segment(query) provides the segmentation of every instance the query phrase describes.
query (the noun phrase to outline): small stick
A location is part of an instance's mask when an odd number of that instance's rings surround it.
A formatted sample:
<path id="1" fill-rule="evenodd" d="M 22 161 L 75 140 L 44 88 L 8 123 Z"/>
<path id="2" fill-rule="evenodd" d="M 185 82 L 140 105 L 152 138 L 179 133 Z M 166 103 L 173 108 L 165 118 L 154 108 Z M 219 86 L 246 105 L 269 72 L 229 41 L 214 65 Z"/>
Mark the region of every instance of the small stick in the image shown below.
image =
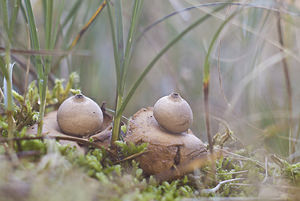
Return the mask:
<path id="1" fill-rule="evenodd" d="M 128 160 L 133 159 L 143 154 L 148 152 L 149 151 L 146 151 L 142 152 L 136 153 L 125 158 L 121 160 L 116 161 L 114 164 L 117 164 Z"/>
<path id="2" fill-rule="evenodd" d="M 224 150 L 221 151 L 225 154 L 226 154 L 236 157 L 236 159 L 241 160 L 249 161 L 253 162 L 257 165 L 264 169 L 265 168 L 264 165 L 260 162 L 254 159 L 249 158 L 238 154 L 234 153 Z"/>
<path id="3" fill-rule="evenodd" d="M 230 182 L 243 180 L 246 178 L 234 178 L 236 179 L 224 180 L 226 181 L 221 181 L 218 185 L 211 189 L 203 189 L 202 188 L 201 193 L 208 193 L 206 194 L 210 193 L 214 193 L 219 190 L 222 185 Z"/>
<path id="4" fill-rule="evenodd" d="M 240 174 L 248 172 L 248 170 L 244 170 L 242 171 L 233 172 L 219 173 L 216 174 L 220 175 L 229 175 Z"/>
<path id="5" fill-rule="evenodd" d="M 266 155 L 265 160 L 265 176 L 263 182 L 262 180 L 262 184 L 266 183 L 266 182 L 268 178 L 268 158 Z"/>

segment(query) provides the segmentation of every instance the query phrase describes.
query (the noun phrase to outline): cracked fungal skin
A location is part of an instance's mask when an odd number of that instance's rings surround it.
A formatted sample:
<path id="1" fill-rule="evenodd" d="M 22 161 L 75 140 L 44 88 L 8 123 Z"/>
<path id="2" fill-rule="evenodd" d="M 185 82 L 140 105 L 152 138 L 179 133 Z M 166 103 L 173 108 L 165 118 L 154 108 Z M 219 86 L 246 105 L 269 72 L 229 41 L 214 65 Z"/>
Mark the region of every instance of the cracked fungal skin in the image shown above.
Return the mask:
<path id="1" fill-rule="evenodd" d="M 103 114 L 100 108 L 97 103 L 92 100 L 84 95 L 79 94 L 69 98 L 62 103 L 58 110 L 57 115 L 57 121 L 59 126 L 62 131 L 66 134 L 77 136 L 85 136 L 93 134 L 100 130 L 103 122 Z"/>
<path id="2" fill-rule="evenodd" d="M 185 132 L 174 134 L 175 133 L 170 133 L 166 130 L 161 128 L 158 124 L 156 120 L 153 115 L 153 107 L 145 108 L 138 111 L 131 119 L 129 123 L 128 132 L 125 138 L 125 141 L 130 141 L 136 144 L 149 143 L 148 147 L 146 152 L 137 158 L 137 160 L 145 173 L 149 175 L 155 175 L 165 171 L 170 170 L 176 166 L 190 161 L 206 154 L 207 152 L 206 148 L 202 141 L 198 138 L 189 130 Z"/>

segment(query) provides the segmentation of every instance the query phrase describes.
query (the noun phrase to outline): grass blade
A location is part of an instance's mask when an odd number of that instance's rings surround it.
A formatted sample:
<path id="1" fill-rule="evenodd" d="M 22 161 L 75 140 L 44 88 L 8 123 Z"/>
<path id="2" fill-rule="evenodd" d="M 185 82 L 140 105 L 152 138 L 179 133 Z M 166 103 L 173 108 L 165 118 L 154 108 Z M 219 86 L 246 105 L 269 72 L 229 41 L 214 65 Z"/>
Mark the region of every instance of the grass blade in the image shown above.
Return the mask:
<path id="1" fill-rule="evenodd" d="M 73 17 L 77 15 L 76 14 L 80 7 L 82 2 L 81 0 L 77 0 L 74 4 L 70 11 L 67 15 L 67 16 L 63 21 L 61 25 L 62 26 L 59 26 L 60 24 L 58 20 L 56 24 L 58 28 L 59 28 L 56 35 L 60 35 L 64 34 L 62 32 L 65 27 L 70 21 L 71 20 L 75 18 Z M 63 6 L 61 6 L 61 8 L 59 12 L 59 17 L 56 19 L 60 19 L 64 6 L 64 4 L 65 0 L 63 0 Z M 66 38 L 70 38 L 68 32 L 69 34 L 71 27 L 72 29 L 72 21 L 71 24 L 66 32 Z M 55 45 L 57 40 L 57 37 L 54 37 L 55 40 L 54 40 L 52 45 L 53 49 Z M 66 47 L 67 42 L 66 41 L 68 40 L 64 40 L 63 43 L 64 45 L 62 46 Z M 58 60 L 59 62 L 65 57 L 63 57 Z"/>
<path id="2" fill-rule="evenodd" d="M 117 50 L 119 62 L 120 64 L 121 76 L 123 75 L 124 71 L 123 72 L 124 52 L 124 47 L 123 30 L 122 11 L 122 0 L 116 0 L 115 3 L 115 14 L 116 32 Z M 118 89 L 118 94 L 122 95 L 122 90 L 120 89 L 122 88 Z M 122 82 L 121 85 L 122 87 Z"/>
<path id="3" fill-rule="evenodd" d="M 24 0 L 25 3 L 27 20 L 29 24 L 30 37 L 31 41 L 31 48 L 32 46 L 34 50 L 40 50 L 39 39 L 38 40 L 37 30 L 34 17 L 30 0 Z M 41 79 L 43 76 L 43 69 L 42 60 L 41 56 L 37 55 L 35 57 L 35 65 L 37 69 L 39 79 Z M 40 85 L 40 80 L 39 83 Z"/>
<path id="4" fill-rule="evenodd" d="M 61 0 L 63 1 L 60 1 L 60 5 L 58 11 L 58 13 L 56 19 L 55 27 L 53 31 L 53 38 L 51 42 L 50 49 L 52 49 L 56 46 L 55 45 L 58 38 L 59 28 L 61 16 L 63 12 L 63 9 L 65 4 L 65 0 Z"/>
<path id="5" fill-rule="evenodd" d="M 3 21 L 2 19 L 4 29 L 8 36 L 9 38 L 9 32 L 8 15 L 7 4 L 6 0 L 1 0 L 2 17 Z"/>
<path id="6" fill-rule="evenodd" d="M 225 26 L 241 9 L 237 10 L 239 11 L 236 11 L 227 18 L 220 26 L 214 35 L 209 47 L 208 51 L 205 58 L 203 73 L 203 84 L 204 104 L 205 114 L 206 128 L 208 141 L 209 145 L 209 149 L 211 153 L 213 153 L 213 149 L 212 138 L 210 132 L 209 113 L 209 93 L 210 73 L 210 65 L 209 61 L 211 52 L 213 47 L 216 42 L 219 35 Z"/>
<path id="7" fill-rule="evenodd" d="M 120 93 L 121 85 L 120 78 L 121 80 L 121 65 L 118 50 L 119 50 L 114 26 L 115 26 L 112 16 L 111 9 L 109 1 L 107 5 L 111 30 L 113 45 L 114 56 L 115 64 L 115 68 L 117 84 L 117 88 L 116 99 L 115 110 L 117 110 L 122 103 L 123 102 L 123 98 Z M 118 140 L 119 136 L 119 132 L 120 128 L 121 118 L 120 118 L 115 115 L 114 114 L 113 127 L 113 128 L 111 140 L 111 146 L 114 147 L 114 142 Z"/>
<path id="8" fill-rule="evenodd" d="M 14 135 L 14 130 L 15 126 L 13 117 L 14 109 L 14 105 L 12 93 L 13 88 L 12 81 L 12 76 L 13 64 L 11 64 L 11 54 L 10 56 L 11 40 L 9 23 L 8 14 L 8 4 L 7 0 L 1 0 L 1 6 L 3 21 L 3 25 L 6 32 L 7 38 L 5 41 L 5 50 L 6 48 L 5 55 L 5 59 L 4 66 L 2 62 L 0 63 L 2 72 L 5 76 L 4 80 L 5 106 L 7 118 L 8 128 L 8 137 L 13 137 Z M 13 143 L 9 143 L 10 148 L 13 148 Z"/>
<path id="9" fill-rule="evenodd" d="M 46 44 L 45 48 L 48 49 L 50 48 L 51 44 L 52 25 L 53 13 L 53 1 L 46 1 L 45 4 L 46 8 L 44 9 L 46 9 L 45 16 L 45 34 Z"/>
<path id="10" fill-rule="evenodd" d="M 117 112 L 117 116 L 120 116 L 123 112 L 134 93 L 145 77 L 153 67 L 156 62 L 175 44 L 184 36 L 200 24 L 210 18 L 210 14 L 206 14 L 206 15 L 197 20 L 189 26 L 178 35 L 163 48 L 154 58 L 150 63 L 144 70 L 137 80 L 133 85 L 127 95 L 121 107 Z M 212 13 L 217 12 L 221 10 L 226 7 L 226 4 L 219 7 L 212 11 Z"/>
<path id="11" fill-rule="evenodd" d="M 233 5 L 238 6 L 260 8 L 265 9 L 269 9 L 275 11 L 277 9 L 258 6 L 257 6 L 254 4 L 247 3 L 229 2 L 214 2 L 210 3 L 204 3 L 197 5 L 189 7 L 188 7 L 178 10 L 175 11 L 157 20 L 153 23 L 149 25 L 138 35 L 137 40 L 138 42 L 146 33 L 157 25 L 170 18 L 179 14 L 190 11 L 197 8 L 205 7 L 209 7 L 223 5 Z"/>
<path id="12" fill-rule="evenodd" d="M 153 28 L 157 25 L 166 20 L 178 14 L 180 14 L 184 12 L 190 11 L 196 8 L 212 6 L 222 5 L 226 4 L 227 5 L 231 2 L 216 2 L 214 3 L 206 3 L 198 5 L 185 8 L 178 10 L 175 11 L 159 19 L 153 23 L 149 25 L 138 35 L 137 40 L 138 42 L 141 39 L 144 34 Z"/>
<path id="13" fill-rule="evenodd" d="M 27 25 L 28 23 L 28 19 L 27 18 L 26 11 L 22 2 L 21 1 L 22 0 L 19 0 L 20 2 L 20 7 L 23 18 L 26 23 Z"/>
<path id="14" fill-rule="evenodd" d="M 0 58 L 0 69 L 5 78 L 9 77 L 8 76 L 8 72 L 5 66 L 5 62 L 3 60 L 1 56 Z"/>
<path id="15" fill-rule="evenodd" d="M 122 70 L 122 77 L 121 84 L 123 88 L 122 87 L 122 91 L 124 91 L 126 77 L 128 69 L 128 65 L 129 65 L 131 59 L 132 47 L 133 45 L 136 32 L 136 30 L 141 11 L 142 10 L 143 0 L 135 0 L 135 2 L 133 8 L 133 12 L 131 19 L 131 23 L 129 32 L 127 40 L 125 54 L 124 58 L 124 62 Z"/>
<path id="16" fill-rule="evenodd" d="M 113 45 L 114 57 L 115 63 L 115 67 L 117 82 L 117 89 L 121 88 L 120 87 L 120 69 L 120 59 L 119 59 L 117 43 L 116 38 L 114 24 L 111 11 L 110 3 L 108 1 L 107 6 L 108 12 L 110 24 L 112 37 Z"/>
<path id="17" fill-rule="evenodd" d="M 52 57 L 50 56 L 46 56 L 45 59 L 45 63 L 41 85 L 40 89 L 39 87 L 40 93 L 40 104 L 39 113 L 38 132 L 38 136 L 40 136 L 42 132 L 43 124 L 43 119 L 45 111 L 46 101 L 46 95 L 48 83 L 48 75 L 50 71 L 51 67 Z M 49 50 L 51 45 L 52 25 L 53 21 L 53 1 L 47 1 L 44 3 L 45 15 L 45 47 L 48 51 Z"/>
<path id="18" fill-rule="evenodd" d="M 81 0 L 77 0 L 74 4 L 67 16 L 64 20 L 62 24 L 61 29 L 63 29 L 73 17 L 76 14 L 80 7 L 83 1 Z"/>
<path id="19" fill-rule="evenodd" d="M 68 49 L 69 50 L 73 49 L 73 48 L 78 42 L 82 36 L 87 30 L 101 12 L 106 5 L 106 0 L 104 0 L 102 4 L 101 4 L 93 15 L 80 31 L 75 38 L 71 44 Z"/>
<path id="20" fill-rule="evenodd" d="M 46 93 L 45 90 L 47 79 L 45 79 L 45 70 L 42 61 L 42 57 L 36 54 L 35 59 L 35 64 L 37 69 L 38 75 L 39 94 L 41 101 L 39 114 L 38 127 L 38 135 L 41 135 L 42 131 L 43 120 L 44 112 L 44 103 L 45 97 L 44 99 Z M 32 46 L 34 50 L 40 50 L 39 39 L 38 40 L 37 30 L 34 17 L 32 8 L 30 0 L 24 0 L 27 13 L 27 20 L 29 24 L 30 37 L 31 41 L 31 46 Z M 46 25 L 46 29 L 48 26 L 48 29 L 50 25 Z M 46 30 L 46 35 L 48 31 L 49 30 Z M 49 34 L 48 37 L 50 37 Z"/>
<path id="21" fill-rule="evenodd" d="M 13 32 L 16 21 L 18 14 L 20 6 L 20 0 L 15 0 L 13 8 L 12 15 L 10 20 L 9 31 L 9 36 L 11 37 L 13 36 Z"/>
<path id="22" fill-rule="evenodd" d="M 77 45 L 82 36 L 87 30 L 96 18 L 101 12 L 106 5 L 107 4 L 106 0 L 105 0 L 98 8 L 91 18 L 89 20 L 80 31 L 67 49 L 70 51 Z M 72 32 L 72 28 L 75 22 L 75 15 L 77 12 L 81 4 L 81 1 L 77 1 L 71 10 L 67 17 L 62 24 L 61 28 L 60 26 L 59 34 L 62 34 L 62 30 L 69 21 L 70 20 L 72 20 L 71 24 L 66 32 L 66 34 L 65 39 L 70 38 L 71 32 Z M 52 73 L 56 72 L 62 59 L 64 59 L 68 54 L 67 54 L 60 57 L 55 64 L 52 70 Z M 67 40 L 64 40 L 63 43 L 64 45 L 62 46 L 66 46 Z M 53 47 L 55 46 L 55 42 L 54 41 Z"/>
<path id="23" fill-rule="evenodd" d="M 116 9 L 117 27 L 118 32 L 117 33 L 118 47 L 115 48 L 118 50 L 118 56 L 120 67 L 120 73 L 119 77 L 117 77 L 117 82 L 118 84 L 116 100 L 115 111 L 117 111 L 121 108 L 123 101 L 123 95 L 125 87 L 125 80 L 127 72 L 128 65 L 130 61 L 131 57 L 131 52 L 133 41 L 134 35 L 136 30 L 138 18 L 140 13 L 141 7 L 142 9 L 143 0 L 135 0 L 132 12 L 131 23 L 128 35 L 125 53 L 125 58 L 124 56 L 123 37 L 123 33 L 122 29 L 123 29 L 121 18 L 122 18 L 121 5 L 120 1 L 117 2 L 119 2 Z M 114 115 L 113 131 L 112 134 L 111 146 L 114 147 L 114 143 L 119 139 L 121 116 Z M 122 36 L 118 35 L 122 33 Z"/>

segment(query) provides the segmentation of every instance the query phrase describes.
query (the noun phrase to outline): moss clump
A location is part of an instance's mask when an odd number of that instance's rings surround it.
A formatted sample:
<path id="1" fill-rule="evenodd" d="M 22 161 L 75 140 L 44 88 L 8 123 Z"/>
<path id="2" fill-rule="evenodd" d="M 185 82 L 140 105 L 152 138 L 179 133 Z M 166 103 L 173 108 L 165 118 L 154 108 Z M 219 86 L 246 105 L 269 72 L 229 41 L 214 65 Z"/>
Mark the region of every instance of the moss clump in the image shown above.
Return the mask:
<path id="1" fill-rule="evenodd" d="M 142 170 L 134 159 L 122 160 L 146 150 L 146 145 L 141 145 L 137 146 L 120 142 L 120 162 L 116 161 L 105 149 L 91 149 L 85 154 L 78 151 L 76 147 L 71 147 L 68 145 L 63 145 L 53 140 L 24 140 L 18 145 L 20 150 L 17 154 L 24 155 L 18 159 L 19 166 L 15 167 L 13 163 L 8 156 L 2 155 L 6 152 L 2 143 L 0 146 L 1 159 L 0 190 L 0 195 L 7 200 L 13 200 L 10 194 L 18 194 L 14 191 L 21 191 L 25 189 L 31 189 L 27 194 L 22 196 L 22 200 L 30 201 L 46 196 L 51 200 L 65 200 L 68 198 L 75 200 L 122 200 L 126 199 L 133 200 L 180 200 L 184 198 L 213 197 L 245 197 L 247 196 L 256 197 L 261 195 L 261 185 L 266 176 L 264 167 L 262 166 L 244 150 L 239 151 L 237 155 L 244 158 L 241 160 L 231 156 L 222 157 L 215 161 L 215 173 L 213 178 L 210 174 L 212 170 L 210 165 L 204 166 L 196 170 L 194 174 L 189 174 L 178 180 L 157 182 L 155 176 L 145 177 Z M 277 176 L 278 180 L 268 184 L 273 184 L 280 179 L 285 179 L 290 183 L 295 183 L 299 177 L 299 164 L 289 165 L 279 171 L 273 168 L 270 162 L 269 177 Z M 240 179 L 235 181 L 222 184 L 217 190 L 213 191 L 219 183 L 225 181 L 233 179 Z M 25 155 L 33 150 L 38 151 L 33 155 Z M 49 192 L 55 192 L 55 197 Z M 14 182 L 19 183 L 16 186 Z M 43 191 L 46 191 L 45 196 Z"/>

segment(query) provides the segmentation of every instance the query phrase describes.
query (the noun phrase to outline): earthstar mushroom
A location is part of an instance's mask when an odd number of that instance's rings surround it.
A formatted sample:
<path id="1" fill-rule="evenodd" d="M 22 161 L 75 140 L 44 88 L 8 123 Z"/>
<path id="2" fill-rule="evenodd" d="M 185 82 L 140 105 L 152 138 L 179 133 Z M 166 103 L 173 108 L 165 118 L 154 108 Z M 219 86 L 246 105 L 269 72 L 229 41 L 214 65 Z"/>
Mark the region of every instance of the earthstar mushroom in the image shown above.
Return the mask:
<path id="1" fill-rule="evenodd" d="M 158 123 L 153 116 L 153 107 L 143 108 L 133 115 L 129 122 L 128 131 L 124 140 L 127 142 L 132 142 L 135 144 L 148 143 L 147 150 L 144 154 L 136 158 L 140 165 L 146 175 L 156 175 L 172 169 L 173 168 L 179 165 L 186 164 L 193 160 L 201 157 L 207 153 L 206 147 L 201 140 L 194 135 L 189 128 L 187 132 L 177 133 L 178 134 L 171 133 L 165 129 L 161 129 Z M 176 178 L 182 176 L 186 172 L 178 172 L 169 178 Z"/>
<path id="2" fill-rule="evenodd" d="M 67 99 L 61 104 L 58 110 L 57 115 L 57 121 L 60 128 L 65 134 L 67 134 L 81 137 L 93 134 L 100 130 L 103 122 L 103 114 L 98 104 L 91 99 L 81 94 L 78 94 Z"/>
<path id="3" fill-rule="evenodd" d="M 188 129 L 191 125 L 193 121 L 193 114 L 191 108 L 187 102 L 177 93 L 171 93 L 170 95 L 160 98 L 155 104 L 153 113 L 155 118 L 160 126 L 164 128 L 173 133 L 179 133 L 187 131 Z"/>

